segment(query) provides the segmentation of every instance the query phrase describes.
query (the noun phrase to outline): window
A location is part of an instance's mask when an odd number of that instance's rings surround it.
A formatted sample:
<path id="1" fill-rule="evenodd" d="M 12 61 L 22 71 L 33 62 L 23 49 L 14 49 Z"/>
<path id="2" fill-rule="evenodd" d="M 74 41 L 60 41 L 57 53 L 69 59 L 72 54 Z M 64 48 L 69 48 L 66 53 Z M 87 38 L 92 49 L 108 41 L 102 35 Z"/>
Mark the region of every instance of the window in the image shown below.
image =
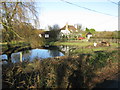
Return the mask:
<path id="1" fill-rule="evenodd" d="M 45 34 L 45 38 L 49 38 L 49 34 Z"/>

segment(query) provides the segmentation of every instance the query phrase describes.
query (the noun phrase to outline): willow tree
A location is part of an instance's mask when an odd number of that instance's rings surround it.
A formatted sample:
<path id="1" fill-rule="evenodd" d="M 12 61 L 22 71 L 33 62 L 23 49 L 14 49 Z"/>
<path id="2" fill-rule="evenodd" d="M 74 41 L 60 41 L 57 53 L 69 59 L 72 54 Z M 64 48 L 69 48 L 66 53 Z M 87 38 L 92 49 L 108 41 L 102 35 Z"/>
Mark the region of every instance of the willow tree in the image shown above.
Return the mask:
<path id="1" fill-rule="evenodd" d="M 20 28 L 15 28 L 16 25 L 17 27 L 17 25 L 21 27 L 23 26 L 23 23 L 34 23 L 34 25 L 38 25 L 39 24 L 38 19 L 38 15 L 35 5 L 36 5 L 34 1 L 33 3 L 32 1 L 30 2 L 0 2 L 1 6 L 0 4 L 1 11 L 0 11 L 2 15 L 0 18 L 0 22 L 2 25 L 4 30 L 7 34 L 7 36 L 9 39 L 7 41 L 8 49 L 10 46 L 9 42 L 15 37 L 16 37 L 22 40 L 26 39 L 26 37 L 22 37 L 24 36 L 19 34 L 21 33 L 18 33 L 23 31 L 20 31 L 18 32 L 15 30 Z M 27 30 L 28 29 L 30 28 L 23 28 Z M 27 31 L 26 33 L 28 34 Z M 33 41 L 35 41 L 34 39 Z M 30 39 L 29 40 L 30 42 Z"/>
<path id="2" fill-rule="evenodd" d="M 6 31 L 10 31 L 12 32 L 18 37 L 22 39 L 23 39 L 19 34 L 15 32 L 13 26 L 13 22 L 19 23 L 22 22 L 31 22 L 37 24 L 38 21 L 36 8 L 35 5 L 35 3 L 33 2 L 1 2 L 2 9 L 1 10 L 2 15 L 1 19 L 0 17 L 1 21 L 0 23 L 4 26 L 3 27 Z"/>

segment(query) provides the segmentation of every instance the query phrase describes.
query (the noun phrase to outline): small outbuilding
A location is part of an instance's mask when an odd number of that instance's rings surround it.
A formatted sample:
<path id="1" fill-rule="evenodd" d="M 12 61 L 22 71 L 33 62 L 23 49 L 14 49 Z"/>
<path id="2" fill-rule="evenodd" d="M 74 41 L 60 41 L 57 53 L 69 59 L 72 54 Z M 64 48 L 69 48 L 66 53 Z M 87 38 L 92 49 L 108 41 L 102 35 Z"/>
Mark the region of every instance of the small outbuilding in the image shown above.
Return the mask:
<path id="1" fill-rule="evenodd" d="M 89 38 L 92 37 L 92 33 L 90 32 L 89 31 L 86 35 L 87 39 L 91 39 Z"/>

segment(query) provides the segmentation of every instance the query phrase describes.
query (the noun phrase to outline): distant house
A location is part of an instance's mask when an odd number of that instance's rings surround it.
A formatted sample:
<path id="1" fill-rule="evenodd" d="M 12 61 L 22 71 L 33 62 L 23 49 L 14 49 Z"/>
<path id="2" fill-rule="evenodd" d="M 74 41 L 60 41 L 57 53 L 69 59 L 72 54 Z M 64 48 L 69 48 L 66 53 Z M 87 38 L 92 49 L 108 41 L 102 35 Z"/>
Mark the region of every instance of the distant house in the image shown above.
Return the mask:
<path id="1" fill-rule="evenodd" d="M 42 38 L 48 39 L 50 36 L 50 31 L 46 31 L 43 29 L 38 30 L 34 31 L 37 33 L 39 37 L 44 37 Z"/>
<path id="2" fill-rule="evenodd" d="M 49 39 L 50 37 L 50 31 L 43 31 L 45 32 L 41 34 L 43 38 L 44 37 L 45 39 Z"/>
<path id="3" fill-rule="evenodd" d="M 50 35 L 49 34 L 45 34 L 44 38 L 45 36 L 45 38 L 49 38 Z"/>
<path id="4" fill-rule="evenodd" d="M 62 30 L 59 32 L 63 35 L 68 35 L 73 32 L 77 32 L 77 29 L 72 25 L 68 25 L 68 23 L 66 23 L 66 24 L 63 28 L 59 29 Z"/>
<path id="5" fill-rule="evenodd" d="M 86 35 L 87 39 L 91 39 L 89 38 L 92 37 L 92 33 L 88 32 Z"/>
<path id="6" fill-rule="evenodd" d="M 46 39 L 49 39 L 55 41 L 53 40 L 58 40 L 59 38 L 59 34 L 60 30 L 53 30 L 49 31 L 41 30 L 36 30 L 36 34 L 37 33 L 39 37 Z"/>

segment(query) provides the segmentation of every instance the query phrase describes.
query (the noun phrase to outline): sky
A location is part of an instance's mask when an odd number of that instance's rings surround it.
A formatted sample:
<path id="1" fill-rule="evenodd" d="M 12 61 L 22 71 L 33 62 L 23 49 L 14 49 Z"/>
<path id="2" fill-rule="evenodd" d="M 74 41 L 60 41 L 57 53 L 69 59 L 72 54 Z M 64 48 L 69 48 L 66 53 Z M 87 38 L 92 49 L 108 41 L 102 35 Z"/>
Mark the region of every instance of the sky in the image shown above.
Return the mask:
<path id="1" fill-rule="evenodd" d="M 119 0 L 64 0 L 71 3 L 73 4 L 71 4 L 67 3 L 61 0 L 36 0 L 38 1 L 36 6 L 39 11 L 39 15 L 40 27 L 42 29 L 46 28 L 48 25 L 52 26 L 56 24 L 58 24 L 60 27 L 61 29 L 67 22 L 69 25 L 80 24 L 85 28 L 93 28 L 97 31 L 111 31 L 118 30 L 118 6 L 117 4 Z M 96 11 L 91 11 L 94 10 Z M 85 9 L 86 8 L 88 9 Z"/>

